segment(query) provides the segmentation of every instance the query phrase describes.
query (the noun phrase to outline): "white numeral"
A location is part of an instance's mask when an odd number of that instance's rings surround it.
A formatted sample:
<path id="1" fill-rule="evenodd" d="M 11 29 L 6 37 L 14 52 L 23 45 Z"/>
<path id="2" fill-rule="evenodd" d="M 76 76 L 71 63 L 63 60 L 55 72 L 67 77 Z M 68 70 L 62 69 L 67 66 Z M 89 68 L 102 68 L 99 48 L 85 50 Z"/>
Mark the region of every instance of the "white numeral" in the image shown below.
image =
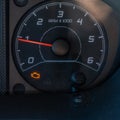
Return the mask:
<path id="1" fill-rule="evenodd" d="M 56 17 L 61 18 L 64 16 L 64 11 L 58 11 L 58 16 Z"/>
<path id="2" fill-rule="evenodd" d="M 95 40 L 95 36 L 89 36 L 89 40 L 88 41 L 89 43 L 93 43 Z"/>
<path id="3" fill-rule="evenodd" d="M 33 64 L 34 62 L 34 57 L 29 57 L 28 60 L 28 64 Z"/>
<path id="4" fill-rule="evenodd" d="M 43 25 L 43 21 L 45 21 L 41 18 L 38 18 L 37 24 L 38 26 Z"/>
<path id="5" fill-rule="evenodd" d="M 77 24 L 78 22 L 81 26 L 83 24 L 83 20 L 84 19 L 80 18 L 77 20 Z"/>
<path id="6" fill-rule="evenodd" d="M 30 36 L 26 36 L 26 38 L 25 36 L 26 40 L 29 40 Z"/>
<path id="7" fill-rule="evenodd" d="M 88 57 L 87 63 L 89 64 L 93 64 L 94 60 L 94 57 Z"/>

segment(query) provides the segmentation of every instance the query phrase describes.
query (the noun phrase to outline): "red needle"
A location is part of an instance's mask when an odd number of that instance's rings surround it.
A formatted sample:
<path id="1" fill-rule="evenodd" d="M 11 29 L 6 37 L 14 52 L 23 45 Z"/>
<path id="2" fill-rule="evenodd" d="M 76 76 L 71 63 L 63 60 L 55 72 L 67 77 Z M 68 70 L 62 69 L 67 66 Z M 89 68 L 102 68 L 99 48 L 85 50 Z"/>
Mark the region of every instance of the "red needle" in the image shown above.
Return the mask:
<path id="1" fill-rule="evenodd" d="M 27 40 L 22 38 L 18 38 L 19 41 L 26 43 L 30 43 L 40 45 L 48 47 L 52 47 L 52 44 L 41 42 L 39 42 L 31 40 Z"/>

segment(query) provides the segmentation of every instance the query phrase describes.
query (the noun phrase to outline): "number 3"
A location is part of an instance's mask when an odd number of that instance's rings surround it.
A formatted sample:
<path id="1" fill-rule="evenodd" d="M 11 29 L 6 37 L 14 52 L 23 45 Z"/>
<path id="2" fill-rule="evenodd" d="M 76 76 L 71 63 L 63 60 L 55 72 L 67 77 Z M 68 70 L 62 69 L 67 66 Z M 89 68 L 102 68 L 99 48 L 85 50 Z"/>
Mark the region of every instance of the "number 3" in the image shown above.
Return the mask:
<path id="1" fill-rule="evenodd" d="M 58 11 L 58 16 L 56 17 L 61 18 L 62 18 L 64 14 L 64 11 Z"/>

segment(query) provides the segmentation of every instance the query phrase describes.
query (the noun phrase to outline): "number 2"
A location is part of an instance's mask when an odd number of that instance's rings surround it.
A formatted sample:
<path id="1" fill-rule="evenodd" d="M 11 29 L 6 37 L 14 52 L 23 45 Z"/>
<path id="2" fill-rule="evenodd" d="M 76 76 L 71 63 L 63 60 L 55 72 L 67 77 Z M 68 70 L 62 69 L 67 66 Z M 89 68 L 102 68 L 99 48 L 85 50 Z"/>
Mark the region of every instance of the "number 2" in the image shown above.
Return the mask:
<path id="1" fill-rule="evenodd" d="M 38 18 L 37 24 L 38 26 L 43 25 L 43 21 L 45 21 L 41 18 Z"/>

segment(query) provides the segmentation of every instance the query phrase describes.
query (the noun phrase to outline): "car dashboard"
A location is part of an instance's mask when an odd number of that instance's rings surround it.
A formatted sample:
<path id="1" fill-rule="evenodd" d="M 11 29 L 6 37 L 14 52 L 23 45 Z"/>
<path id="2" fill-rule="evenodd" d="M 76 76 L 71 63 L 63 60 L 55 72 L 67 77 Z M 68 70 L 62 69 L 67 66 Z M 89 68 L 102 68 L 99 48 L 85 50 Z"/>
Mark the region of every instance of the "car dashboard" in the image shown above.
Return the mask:
<path id="1" fill-rule="evenodd" d="M 111 0 L 41 0 L 1 0 L 0 3 L 0 56 L 0 109 L 0 119 L 26 119 L 53 120 L 91 120 L 89 119 L 96 120 L 119 120 L 120 118 L 120 88 L 119 90 L 120 82 L 120 41 L 120 10 L 119 6 L 120 4 L 119 0 L 115 1 Z"/>

